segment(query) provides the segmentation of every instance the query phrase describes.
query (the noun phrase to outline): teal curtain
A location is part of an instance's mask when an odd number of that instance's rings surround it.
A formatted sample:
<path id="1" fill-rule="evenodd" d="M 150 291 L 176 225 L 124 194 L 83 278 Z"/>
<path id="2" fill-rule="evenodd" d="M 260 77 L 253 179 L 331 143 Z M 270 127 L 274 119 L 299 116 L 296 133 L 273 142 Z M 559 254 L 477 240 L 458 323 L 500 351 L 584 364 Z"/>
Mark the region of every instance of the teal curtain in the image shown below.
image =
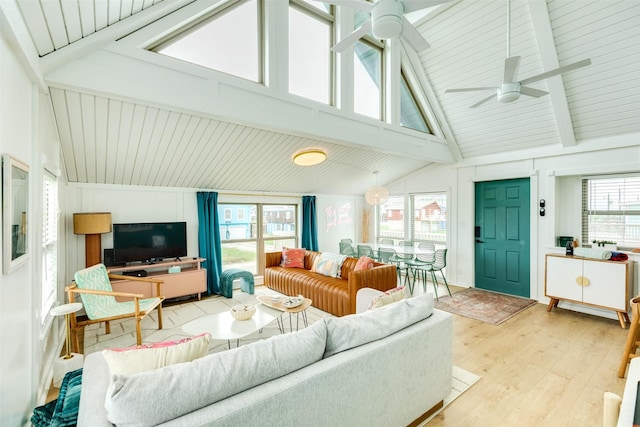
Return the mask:
<path id="1" fill-rule="evenodd" d="M 221 294 L 220 287 L 220 278 L 222 271 L 222 256 L 218 210 L 218 192 L 197 192 L 197 201 L 199 225 L 198 230 L 199 256 L 206 259 L 203 265 L 207 272 L 207 292 L 209 295 L 214 294 Z"/>
<path id="2" fill-rule="evenodd" d="M 302 247 L 312 251 L 318 251 L 317 221 L 316 214 L 316 196 L 302 196 Z"/>

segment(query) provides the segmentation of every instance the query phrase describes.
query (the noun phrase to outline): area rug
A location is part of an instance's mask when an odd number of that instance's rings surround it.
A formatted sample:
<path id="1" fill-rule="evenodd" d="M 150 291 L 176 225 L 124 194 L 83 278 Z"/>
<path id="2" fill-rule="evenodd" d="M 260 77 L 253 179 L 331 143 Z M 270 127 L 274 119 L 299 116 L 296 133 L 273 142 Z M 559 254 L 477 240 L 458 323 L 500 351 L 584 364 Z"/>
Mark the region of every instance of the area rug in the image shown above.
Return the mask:
<path id="1" fill-rule="evenodd" d="M 436 308 L 455 314 L 481 321 L 495 325 L 498 325 L 537 303 L 535 300 L 472 288 L 468 288 L 455 293 L 451 297 L 447 296 L 441 297 L 435 303 Z"/>

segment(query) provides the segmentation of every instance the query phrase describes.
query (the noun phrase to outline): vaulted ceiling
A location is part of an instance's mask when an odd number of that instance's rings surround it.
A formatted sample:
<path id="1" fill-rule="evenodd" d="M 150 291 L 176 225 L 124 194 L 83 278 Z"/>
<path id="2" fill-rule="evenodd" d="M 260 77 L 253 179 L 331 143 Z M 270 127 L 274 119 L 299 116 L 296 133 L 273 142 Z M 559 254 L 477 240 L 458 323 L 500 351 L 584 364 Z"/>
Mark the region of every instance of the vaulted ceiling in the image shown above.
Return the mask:
<path id="1" fill-rule="evenodd" d="M 37 61 L 50 94 L 61 143 L 65 168 L 69 182 L 202 188 L 232 191 L 361 195 L 373 183 L 375 170 L 380 184 L 390 182 L 435 163 L 451 163 L 548 147 L 556 152 L 610 136 L 640 134 L 640 0 L 513 0 L 511 6 L 511 55 L 522 56 L 518 77 L 525 78 L 590 57 L 593 65 L 530 85 L 551 93 L 541 98 L 522 97 L 513 103 L 502 104 L 492 101 L 474 109 L 469 107 L 492 92 L 444 93 L 447 88 L 496 86 L 501 82 L 507 50 L 507 0 L 458 0 L 436 8 L 416 22 L 417 28 L 432 46 L 426 51 L 405 53 L 416 72 L 438 129 L 432 137 L 328 107 L 285 97 L 262 96 L 244 83 L 229 87 L 215 72 L 151 59 L 153 54 L 136 46 L 139 37 L 157 36 L 220 1 L 156 0 L 85 0 L 65 1 L 35 0 L 16 3 L 38 56 Z M 308 147 L 323 148 L 330 160 L 315 167 L 298 167 L 291 163 L 293 153 Z M 273 108 L 282 113 L 273 117 Z"/>

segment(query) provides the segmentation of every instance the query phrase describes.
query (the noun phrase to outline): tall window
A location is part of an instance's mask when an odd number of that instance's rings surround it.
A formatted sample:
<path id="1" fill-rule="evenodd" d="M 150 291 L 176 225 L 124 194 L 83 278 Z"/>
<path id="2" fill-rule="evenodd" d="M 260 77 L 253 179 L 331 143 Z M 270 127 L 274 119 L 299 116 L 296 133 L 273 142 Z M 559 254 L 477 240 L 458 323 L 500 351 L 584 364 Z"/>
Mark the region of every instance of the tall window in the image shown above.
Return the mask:
<path id="1" fill-rule="evenodd" d="M 429 127 L 423 111 L 420 107 L 405 75 L 402 72 L 401 79 L 400 114 L 400 125 L 404 127 L 410 128 L 421 132 L 432 133 Z"/>
<path id="2" fill-rule="evenodd" d="M 589 244 L 594 240 L 614 242 L 619 246 L 626 247 L 634 247 L 640 245 L 640 176 L 613 176 L 611 177 L 596 177 L 582 179 L 582 236 L 583 242 Z"/>
<path id="3" fill-rule="evenodd" d="M 327 104 L 331 104 L 331 95 L 332 91 L 331 76 L 332 63 L 330 50 L 332 41 L 333 25 L 333 15 L 322 11 L 320 7 L 324 7 L 330 10 L 330 6 L 315 1 L 314 7 L 305 2 L 306 7 L 291 1 L 289 12 L 289 92 L 298 95 Z"/>
<path id="4" fill-rule="evenodd" d="M 57 182 L 55 176 L 45 171 L 44 175 L 43 190 L 43 209 L 42 242 L 42 314 L 42 321 L 46 320 L 46 315 L 50 310 L 55 302 L 57 295 L 57 248 L 58 232 L 57 228 L 58 222 L 58 191 Z"/>
<path id="5" fill-rule="evenodd" d="M 390 196 L 387 203 L 378 207 L 377 238 L 392 238 L 394 241 L 405 240 L 405 205 L 405 200 L 403 196 Z"/>
<path id="6" fill-rule="evenodd" d="M 298 241 L 297 222 L 297 205 L 243 204 L 228 204 L 220 203 L 218 209 L 219 215 L 222 220 L 220 224 L 223 269 L 234 268 L 241 268 L 256 274 L 261 270 L 262 266 L 260 260 L 264 260 L 264 252 L 279 250 L 284 246 L 295 247 Z"/>
<path id="7" fill-rule="evenodd" d="M 382 48 L 376 46 L 364 40 L 361 40 L 355 43 L 354 48 L 354 112 L 378 119 L 382 119 Z"/>
<path id="8" fill-rule="evenodd" d="M 261 63 L 261 37 L 260 32 L 261 24 L 260 2 L 256 0 L 249 0 L 234 3 L 213 15 L 209 20 L 197 23 L 178 36 L 153 49 L 159 53 L 250 80 L 258 82 L 262 82 Z"/>
<path id="9" fill-rule="evenodd" d="M 447 230 L 447 223 L 446 219 L 447 207 L 447 194 L 444 192 L 436 192 L 434 193 L 428 193 L 411 195 L 411 205 L 413 214 L 411 218 L 411 240 L 415 242 L 426 241 L 437 243 L 446 244 Z"/>

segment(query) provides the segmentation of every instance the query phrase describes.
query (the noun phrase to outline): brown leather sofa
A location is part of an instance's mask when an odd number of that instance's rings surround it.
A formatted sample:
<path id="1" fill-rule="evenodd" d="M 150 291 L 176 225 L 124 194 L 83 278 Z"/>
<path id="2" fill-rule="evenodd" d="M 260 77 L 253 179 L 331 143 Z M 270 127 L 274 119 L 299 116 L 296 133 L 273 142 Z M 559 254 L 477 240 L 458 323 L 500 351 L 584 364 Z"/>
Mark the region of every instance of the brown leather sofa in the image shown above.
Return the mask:
<path id="1" fill-rule="evenodd" d="M 270 252 L 266 253 L 264 284 L 275 291 L 291 296 L 302 295 L 312 300 L 314 307 L 338 316 L 356 313 L 356 292 L 362 288 L 371 288 L 383 291 L 395 288 L 397 284 L 397 274 L 395 265 L 374 263 L 374 269 L 353 271 L 357 262 L 356 258 L 347 257 L 342 266 L 341 273 L 341 278 L 334 278 L 310 271 L 314 264 L 316 257 L 320 256 L 320 252 L 306 251 L 304 263 L 305 268 L 286 268 L 281 266 L 282 252 Z"/>

